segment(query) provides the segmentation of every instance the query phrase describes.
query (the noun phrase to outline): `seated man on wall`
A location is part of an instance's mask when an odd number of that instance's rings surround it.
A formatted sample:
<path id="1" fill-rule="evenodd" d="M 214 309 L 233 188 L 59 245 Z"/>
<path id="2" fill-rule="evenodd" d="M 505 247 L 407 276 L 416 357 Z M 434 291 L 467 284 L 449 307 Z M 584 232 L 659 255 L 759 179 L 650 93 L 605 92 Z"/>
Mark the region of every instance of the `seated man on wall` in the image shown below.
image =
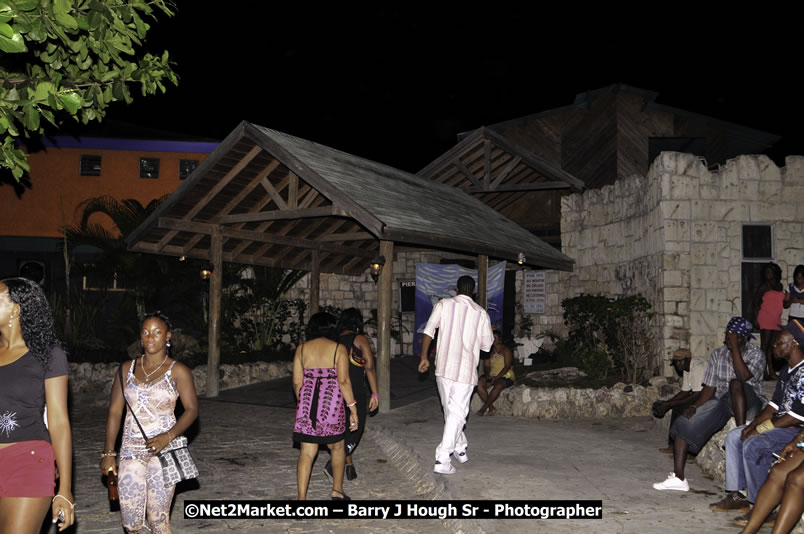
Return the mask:
<path id="1" fill-rule="evenodd" d="M 682 377 L 681 391 L 671 398 L 663 401 L 659 400 L 654 403 L 652 409 L 653 415 L 658 418 L 663 418 L 668 410 L 672 410 L 670 425 L 678 418 L 686 407 L 697 400 L 703 387 L 702 383 L 706 368 L 706 362 L 701 359 L 692 359 L 691 352 L 687 349 L 678 349 L 673 354 L 671 363 L 677 374 Z M 660 448 L 660 452 L 673 455 L 672 439 L 668 437 L 668 441 L 671 445 L 665 448 Z"/>
<path id="2" fill-rule="evenodd" d="M 804 343 L 804 324 L 794 319 L 783 328 L 773 347 L 776 355 L 788 361 L 780 373 L 772 399 L 762 413 L 750 425 L 738 427 L 729 432 L 725 440 L 726 458 L 726 498 L 709 506 L 713 511 L 728 512 L 738 511 L 746 513 L 734 521 L 744 526 L 748 521 L 750 503 L 754 503 L 759 489 L 765 481 L 774 459 L 773 453 L 778 453 L 793 439 L 804 424 L 804 365 L 804 354 L 801 347 Z M 776 514 L 770 514 L 765 522 L 773 522 Z M 739 491 L 747 489 L 747 499 Z"/>
<path id="3" fill-rule="evenodd" d="M 685 466 L 688 454 L 700 451 L 710 437 L 724 426 L 733 416 L 738 426 L 745 424 L 746 418 L 753 419 L 765 405 L 761 387 L 765 360 L 763 352 L 748 340 L 753 338 L 751 322 L 741 317 L 732 317 L 726 328 L 724 345 L 713 351 L 709 359 L 703 379 L 703 387 L 698 399 L 685 408 L 681 416 L 671 425 L 670 436 L 673 440 L 674 472 L 669 475 L 665 481 L 653 484 L 654 489 L 688 491 L 690 487 L 684 475 Z"/>

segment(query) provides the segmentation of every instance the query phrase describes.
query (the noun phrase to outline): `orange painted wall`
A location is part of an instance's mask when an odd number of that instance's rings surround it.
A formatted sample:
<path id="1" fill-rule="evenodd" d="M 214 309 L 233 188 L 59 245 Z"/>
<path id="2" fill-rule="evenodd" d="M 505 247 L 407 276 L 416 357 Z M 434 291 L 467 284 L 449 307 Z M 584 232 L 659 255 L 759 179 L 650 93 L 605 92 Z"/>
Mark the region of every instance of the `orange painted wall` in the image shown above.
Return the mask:
<path id="1" fill-rule="evenodd" d="M 168 152 L 86 148 L 49 148 L 30 155 L 29 160 L 31 166 L 30 177 L 32 188 L 26 189 L 19 199 L 12 186 L 0 185 L 0 235 L 11 236 L 62 237 L 61 229 L 64 224 L 73 225 L 80 223 L 79 204 L 89 198 L 104 195 L 110 195 L 120 200 L 132 198 L 145 205 L 152 200 L 173 192 L 182 182 L 178 177 L 180 159 L 196 159 L 200 162 L 207 158 L 208 153 L 180 152 Z M 139 177 L 139 160 L 143 157 L 160 159 L 160 175 L 158 179 L 144 179 Z M 80 176 L 81 155 L 100 155 L 101 159 L 101 176 Z M 100 216 L 91 220 L 112 230 L 113 226 L 108 218 Z"/>

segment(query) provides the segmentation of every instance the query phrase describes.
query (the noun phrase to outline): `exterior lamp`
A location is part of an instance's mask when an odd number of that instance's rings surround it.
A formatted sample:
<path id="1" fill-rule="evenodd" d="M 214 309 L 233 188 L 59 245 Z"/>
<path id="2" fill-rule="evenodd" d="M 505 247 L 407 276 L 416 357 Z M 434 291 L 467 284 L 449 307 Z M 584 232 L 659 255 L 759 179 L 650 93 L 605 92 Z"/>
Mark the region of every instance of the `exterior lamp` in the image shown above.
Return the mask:
<path id="1" fill-rule="evenodd" d="M 213 270 L 214 272 L 214 267 L 211 263 L 207 262 L 207 263 L 203 265 L 200 271 L 200 275 L 201 279 L 206 280 L 207 280 L 211 277 Z"/>
<path id="2" fill-rule="evenodd" d="M 517 262 L 519 265 L 523 265 L 525 263 L 526 259 L 524 253 L 520 252 L 517 257 Z"/>
<path id="3" fill-rule="evenodd" d="M 379 256 L 373 260 L 370 264 L 370 273 L 373 280 L 376 283 L 386 261 L 384 256 Z"/>

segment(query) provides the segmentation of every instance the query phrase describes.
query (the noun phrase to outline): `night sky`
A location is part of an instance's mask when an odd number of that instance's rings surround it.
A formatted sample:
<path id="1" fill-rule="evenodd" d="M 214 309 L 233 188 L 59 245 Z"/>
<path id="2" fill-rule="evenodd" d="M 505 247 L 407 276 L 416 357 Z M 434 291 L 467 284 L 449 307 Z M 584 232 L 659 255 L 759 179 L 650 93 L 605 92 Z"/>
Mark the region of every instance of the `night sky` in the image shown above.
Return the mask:
<path id="1" fill-rule="evenodd" d="M 763 130 L 784 137 L 768 154 L 781 164 L 785 155 L 804 154 L 804 109 L 798 77 L 801 45 L 795 41 L 798 28 L 783 28 L 784 18 L 764 20 L 760 14 L 746 14 L 744 18 L 706 20 L 700 13 L 650 14 L 639 24 L 605 11 L 595 12 L 576 4 L 560 13 L 490 3 L 471 9 L 424 7 L 325 8 L 309 5 L 277 7 L 275 2 L 231 2 L 210 10 L 210 3 L 182 0 L 174 18 L 159 18 L 149 34 L 147 48 L 153 51 L 169 50 L 182 80 L 165 95 L 137 99 L 130 107 L 118 103 L 109 110 L 108 118 L 198 137 L 222 139 L 243 119 L 413 172 L 419 170 L 455 144 L 458 132 L 571 104 L 578 93 L 620 83 L 658 92 L 657 102 Z M 623 20 L 616 27 L 606 19 Z"/>

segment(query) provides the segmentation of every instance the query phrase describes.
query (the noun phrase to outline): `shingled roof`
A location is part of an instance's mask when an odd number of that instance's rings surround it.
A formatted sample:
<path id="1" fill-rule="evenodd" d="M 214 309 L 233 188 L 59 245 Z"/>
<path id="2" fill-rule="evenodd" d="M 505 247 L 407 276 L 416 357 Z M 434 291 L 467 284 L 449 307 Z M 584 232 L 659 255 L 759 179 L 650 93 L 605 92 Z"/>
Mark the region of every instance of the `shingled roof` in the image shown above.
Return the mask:
<path id="1" fill-rule="evenodd" d="M 393 241 L 399 245 L 430 247 L 515 261 L 521 252 L 529 266 L 571 271 L 574 261 L 475 198 L 458 189 L 309 141 L 243 121 L 177 190 L 128 238 L 131 250 L 208 259 L 211 233 L 216 225 L 223 229 L 223 261 L 310 270 L 311 250 L 318 250 L 322 272 L 356 274 L 365 270 L 366 260 L 378 255 L 379 240 Z"/>

